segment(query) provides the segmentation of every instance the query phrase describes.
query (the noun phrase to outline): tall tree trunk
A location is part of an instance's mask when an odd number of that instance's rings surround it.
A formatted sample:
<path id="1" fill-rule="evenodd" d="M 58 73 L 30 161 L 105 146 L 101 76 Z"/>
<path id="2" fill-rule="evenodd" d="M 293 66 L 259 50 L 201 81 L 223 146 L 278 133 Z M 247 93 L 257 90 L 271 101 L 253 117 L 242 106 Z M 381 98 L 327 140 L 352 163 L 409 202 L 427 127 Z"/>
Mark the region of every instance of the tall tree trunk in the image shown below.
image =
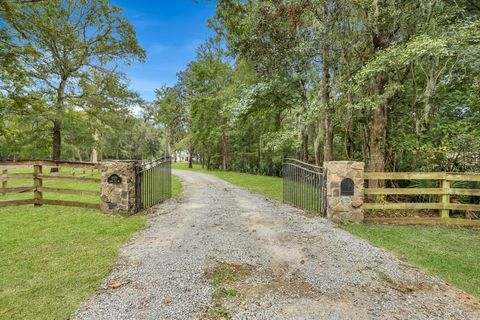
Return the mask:
<path id="1" fill-rule="evenodd" d="M 171 131 L 169 128 L 166 133 L 165 142 L 165 152 L 164 156 L 173 158 L 173 160 L 175 163 L 177 162 L 175 150 L 172 151 L 171 140 Z"/>
<path id="2" fill-rule="evenodd" d="M 97 163 L 98 161 L 98 154 L 96 148 L 93 148 L 92 151 L 91 155 L 91 159 L 90 159 L 92 163 Z"/>
<path id="3" fill-rule="evenodd" d="M 192 165 L 193 159 L 193 146 L 191 143 L 189 146 L 189 160 L 188 158 L 189 163 L 188 167 L 191 168 L 193 168 L 193 163 Z"/>
<path id="4" fill-rule="evenodd" d="M 370 144 L 369 170 L 375 172 L 383 172 L 385 168 L 385 156 L 386 134 L 386 106 L 382 105 L 377 108 L 374 112 L 372 121 L 371 125 Z"/>
<path id="5" fill-rule="evenodd" d="M 387 118 L 386 110 L 386 106 L 382 105 L 377 108 L 374 112 L 371 126 L 370 141 L 369 169 L 369 171 L 374 172 L 385 172 L 385 157 L 386 135 L 386 116 Z M 382 187 L 384 185 L 383 181 L 371 180 L 369 182 L 369 187 L 373 188 Z"/>
<path id="6" fill-rule="evenodd" d="M 257 145 L 257 164 L 260 165 L 262 159 L 261 148 L 261 138 L 259 138 L 259 141 Z"/>
<path id="7" fill-rule="evenodd" d="M 223 169 L 224 171 L 228 171 L 229 169 L 229 157 L 228 142 L 228 138 L 224 127 L 222 130 L 222 151 Z"/>
<path id="8" fill-rule="evenodd" d="M 66 79 L 62 79 L 57 90 L 57 99 L 55 109 L 55 115 L 53 123 L 52 138 L 52 160 L 58 161 L 61 157 L 61 134 L 64 106 L 65 95 Z"/>
<path id="9" fill-rule="evenodd" d="M 390 101 L 380 102 L 377 106 L 373 113 L 370 125 L 369 154 L 369 158 L 368 167 L 370 172 L 384 172 L 385 168 L 387 132 L 387 126 L 388 110 Z M 371 38 L 374 53 L 386 48 L 389 43 L 391 35 L 382 34 L 376 31 Z M 372 92 L 372 93 L 379 97 L 385 93 L 385 88 L 389 81 L 388 76 L 384 74 L 380 74 L 376 79 Z M 382 187 L 384 186 L 384 180 L 369 180 L 369 187 L 373 188 Z"/>
<path id="10" fill-rule="evenodd" d="M 94 143 L 91 155 L 91 162 L 96 163 L 98 162 L 98 150 L 97 152 L 98 144 L 98 139 L 99 141 L 98 135 L 98 131 L 95 129 L 93 136 Z"/>
<path id="11" fill-rule="evenodd" d="M 52 135 L 52 160 L 56 161 L 60 160 L 61 154 L 61 128 L 62 124 L 61 120 L 57 119 L 55 119 L 53 124 Z"/>
<path id="12" fill-rule="evenodd" d="M 324 120 L 324 140 L 323 144 L 324 148 L 324 161 L 331 161 L 334 159 L 333 156 L 333 136 L 334 138 L 333 129 L 331 115 L 329 115 L 329 111 L 328 113 L 327 111 Z"/>
<path id="13" fill-rule="evenodd" d="M 64 106 L 65 95 L 66 79 L 62 79 L 57 90 L 57 99 L 55 109 L 55 114 L 53 122 L 52 137 L 52 160 L 59 161 L 61 157 L 62 140 L 61 135 Z M 51 172 L 58 172 L 58 168 L 51 168 Z"/>
<path id="14" fill-rule="evenodd" d="M 321 166 L 322 164 L 322 151 L 323 147 L 322 143 L 323 139 L 323 122 L 320 122 L 319 128 L 319 132 L 318 132 L 314 142 L 315 150 L 315 163 L 317 166 Z"/>
<path id="15" fill-rule="evenodd" d="M 305 127 L 302 131 L 302 161 L 307 163 L 309 160 L 308 139 L 309 140 L 308 132 L 307 131 Z"/>
<path id="16" fill-rule="evenodd" d="M 309 155 L 308 144 L 309 140 L 308 131 L 308 127 L 305 122 L 303 124 L 300 117 L 299 123 L 301 140 L 302 141 L 301 150 L 301 157 L 302 161 L 307 162 L 309 161 Z M 303 80 L 299 80 L 299 86 L 302 102 L 301 106 L 302 108 L 302 114 L 305 114 L 308 110 L 308 99 L 305 87 L 305 84 Z"/>
<path id="17" fill-rule="evenodd" d="M 323 144 L 324 148 L 324 161 L 333 161 L 333 132 L 332 115 L 333 111 L 331 107 L 330 94 L 330 83 L 329 60 L 329 29 L 327 25 L 324 28 L 322 43 L 321 60 L 322 58 L 322 103 L 325 109 L 323 120 L 323 126 L 324 140 Z M 323 12 L 324 23 L 327 23 L 329 19 L 328 1 L 324 1 Z"/>

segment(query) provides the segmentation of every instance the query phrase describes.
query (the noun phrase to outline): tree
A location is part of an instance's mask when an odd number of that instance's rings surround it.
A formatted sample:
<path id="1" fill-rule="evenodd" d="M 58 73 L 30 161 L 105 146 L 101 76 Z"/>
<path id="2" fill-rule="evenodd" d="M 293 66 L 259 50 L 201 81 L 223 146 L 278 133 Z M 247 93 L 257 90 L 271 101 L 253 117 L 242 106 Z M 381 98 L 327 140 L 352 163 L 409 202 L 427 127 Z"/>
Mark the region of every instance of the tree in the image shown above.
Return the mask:
<path id="1" fill-rule="evenodd" d="M 304 161 L 309 161 L 309 132 L 312 124 L 301 116 L 309 112 L 310 106 L 308 88 L 312 83 L 311 71 L 314 67 L 312 63 L 318 49 L 303 41 L 310 34 L 310 30 L 301 27 L 301 18 L 305 9 L 308 5 L 308 1 L 297 1 L 293 2 L 281 1 L 254 1 L 226 0 L 219 2 L 216 16 L 210 22 L 221 38 L 225 39 L 232 54 L 241 59 L 245 59 L 252 63 L 259 75 L 263 77 L 281 79 L 292 84 L 300 108 L 297 119 L 298 133 L 299 137 L 302 142 L 299 154 Z"/>
<path id="2" fill-rule="evenodd" d="M 59 160 L 61 156 L 62 136 L 62 128 L 66 105 L 79 94 L 78 83 L 88 78 L 88 74 L 97 70 L 104 72 L 108 69 L 114 70 L 116 61 L 121 60 L 129 63 L 136 59 L 143 60 L 146 54 L 138 44 L 133 26 L 122 16 L 122 10 L 104 0 L 89 1 L 57 0 L 45 2 L 26 2 L 14 3 L 0 0 L 0 17 L 8 27 L 8 32 L 23 70 L 23 76 L 31 80 L 32 85 L 24 89 L 31 91 L 39 91 L 44 96 L 49 109 L 43 114 L 52 124 L 52 159 Z"/>
<path id="3" fill-rule="evenodd" d="M 203 151 L 209 160 L 211 155 L 215 154 L 215 148 L 220 146 L 222 158 L 222 168 L 229 171 L 230 165 L 230 126 L 229 124 L 230 112 L 229 104 L 231 100 L 230 90 L 230 86 L 233 73 L 233 69 L 231 65 L 222 60 L 222 51 L 215 47 L 208 44 L 205 44 L 199 48 L 197 55 L 197 60 L 189 64 L 188 68 L 180 74 L 180 81 L 188 108 L 190 123 L 190 130 L 196 136 L 193 140 L 195 145 L 198 145 L 197 149 Z"/>
<path id="4" fill-rule="evenodd" d="M 186 133 L 186 125 L 187 117 L 186 102 L 182 95 L 181 89 L 179 85 L 172 87 L 163 86 L 163 87 L 155 90 L 156 98 L 153 105 L 156 107 L 156 111 L 154 115 L 155 121 L 165 126 L 166 149 L 166 153 L 170 155 L 173 153 L 176 155 L 176 144 L 183 139 Z"/>
<path id="5" fill-rule="evenodd" d="M 228 53 L 238 66 L 245 62 L 253 67 L 256 80 L 235 85 L 240 89 L 234 94 L 236 107 L 230 116 L 231 152 L 249 157 L 243 148 L 243 139 L 259 139 L 265 145 L 265 137 L 273 138 L 268 145 L 278 147 L 281 140 L 290 147 L 301 144 L 301 152 L 296 155 L 311 162 L 310 149 L 315 150 L 315 163 L 336 158 L 356 159 L 365 161 L 369 170 L 377 171 L 431 167 L 435 162 L 464 167 L 455 160 L 471 153 L 457 139 L 448 138 L 452 143 L 447 144 L 433 137 L 429 130 L 434 130 L 450 137 L 453 127 L 469 142 L 478 131 L 472 116 L 476 109 L 475 91 L 478 97 L 479 9 L 472 1 L 372 1 L 326 0 L 293 1 L 223 0 L 218 2 L 216 15 L 211 20 L 211 25 L 217 33 L 217 41 L 226 43 Z M 271 115 L 275 110 L 280 117 L 279 130 L 270 133 L 266 118 L 262 121 L 261 113 Z M 419 150 L 437 155 L 424 158 L 407 155 L 407 150 L 418 154 Z M 286 129 L 298 135 L 297 139 L 284 139 Z M 455 125 L 449 125 L 447 119 L 455 121 Z M 235 125 L 241 121 L 243 128 Z M 245 170 L 245 163 L 238 168 Z M 255 130 L 249 126 L 255 122 Z"/>

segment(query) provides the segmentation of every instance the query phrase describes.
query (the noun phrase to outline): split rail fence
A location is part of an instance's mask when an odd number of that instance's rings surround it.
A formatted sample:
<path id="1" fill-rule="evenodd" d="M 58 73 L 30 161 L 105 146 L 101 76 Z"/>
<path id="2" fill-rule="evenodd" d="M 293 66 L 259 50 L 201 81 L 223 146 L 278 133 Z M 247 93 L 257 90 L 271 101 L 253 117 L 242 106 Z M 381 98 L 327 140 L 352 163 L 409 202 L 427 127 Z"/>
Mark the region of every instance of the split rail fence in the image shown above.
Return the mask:
<path id="1" fill-rule="evenodd" d="M 34 206 L 49 205 L 54 205 L 100 209 L 100 164 L 81 162 L 59 162 L 47 160 L 40 160 L 38 161 L 6 161 L 0 162 L 2 187 L 0 189 L 0 207 L 23 205 L 33 204 Z M 84 201 L 80 201 L 53 199 L 44 198 L 44 193 L 49 194 L 76 195 L 80 197 L 85 196 L 95 196 L 99 198 L 96 203 Z M 79 186 L 89 183 L 98 183 L 98 190 L 77 189 L 58 187 L 58 181 L 77 181 Z M 8 194 L 14 193 L 23 194 L 28 192 L 32 192 L 32 198 L 25 199 L 3 200 L 2 196 L 8 198 Z M 25 184 L 29 179 L 32 184 L 26 185 L 18 185 Z M 49 172 L 52 168 L 56 168 L 53 172 Z M 31 170 L 33 172 L 24 172 Z"/>
<path id="2" fill-rule="evenodd" d="M 424 180 L 437 181 L 438 187 L 423 188 L 419 187 L 393 188 L 371 188 L 367 186 L 364 190 L 366 199 L 381 195 L 388 196 L 392 195 L 419 196 L 435 196 L 428 198 L 435 199 L 439 199 L 435 202 L 372 202 L 364 203 L 363 208 L 367 210 L 438 210 L 440 219 L 438 217 L 428 218 L 423 218 L 425 224 L 438 223 L 465 224 L 480 224 L 480 220 L 449 219 L 451 211 L 480 212 L 480 204 L 470 203 L 461 203 L 458 198 L 464 196 L 480 197 L 480 189 L 464 188 L 459 188 L 460 182 L 480 182 L 480 173 L 458 173 L 436 172 L 365 172 L 364 177 L 366 181 L 379 180 L 388 180 L 392 181 L 401 180 Z M 366 220 L 374 221 L 414 223 L 423 223 L 416 218 L 370 218 Z M 457 198 L 455 202 L 451 202 L 453 196 Z"/>

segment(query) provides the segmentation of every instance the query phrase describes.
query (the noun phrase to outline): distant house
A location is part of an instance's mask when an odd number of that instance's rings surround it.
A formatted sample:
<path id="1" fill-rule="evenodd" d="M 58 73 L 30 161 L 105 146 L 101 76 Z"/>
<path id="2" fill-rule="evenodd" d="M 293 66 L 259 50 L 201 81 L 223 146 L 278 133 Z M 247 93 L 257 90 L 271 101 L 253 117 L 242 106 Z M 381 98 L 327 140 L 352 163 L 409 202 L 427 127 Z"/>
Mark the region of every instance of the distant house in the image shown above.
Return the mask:
<path id="1" fill-rule="evenodd" d="M 176 162 L 188 162 L 189 160 L 189 152 L 186 150 L 178 150 L 174 152 L 173 153 L 171 156 L 173 161 Z"/>

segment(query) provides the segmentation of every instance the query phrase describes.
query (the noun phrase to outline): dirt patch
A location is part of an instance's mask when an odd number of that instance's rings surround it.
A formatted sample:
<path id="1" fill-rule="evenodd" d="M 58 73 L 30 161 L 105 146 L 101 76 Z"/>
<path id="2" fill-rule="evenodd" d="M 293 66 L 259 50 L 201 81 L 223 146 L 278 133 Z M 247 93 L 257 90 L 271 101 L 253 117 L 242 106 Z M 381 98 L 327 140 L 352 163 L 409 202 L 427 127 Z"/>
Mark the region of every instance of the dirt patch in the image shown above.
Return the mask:
<path id="1" fill-rule="evenodd" d="M 206 306 L 204 312 L 196 315 L 196 319 L 230 319 L 231 317 L 224 305 L 229 299 L 237 296 L 240 292 L 234 287 L 238 287 L 238 284 L 243 281 L 251 274 L 255 267 L 251 265 L 243 265 L 220 262 L 205 271 L 205 276 L 216 289 L 212 297 L 212 303 Z"/>
<path id="2" fill-rule="evenodd" d="M 231 283 L 242 280 L 247 276 L 254 270 L 254 266 L 248 265 L 244 265 L 232 264 L 223 262 L 219 262 L 213 267 L 205 271 L 205 276 L 215 288 L 226 284 Z"/>
<path id="3" fill-rule="evenodd" d="M 332 310 L 337 313 L 355 319 L 368 319 L 367 314 L 358 309 L 351 306 L 352 296 L 352 292 L 345 292 L 341 294 L 321 292 L 309 283 L 298 273 L 286 273 L 278 274 L 277 269 L 254 269 L 250 275 L 242 280 L 231 284 L 238 294 L 223 300 L 222 308 L 227 315 L 234 314 L 241 314 L 244 308 L 253 305 L 258 305 L 263 309 L 276 308 L 282 315 L 286 319 L 294 319 L 308 315 L 308 318 L 316 318 L 321 319 L 335 317 L 335 315 L 328 313 Z M 274 307 L 275 301 L 282 301 L 282 305 Z"/>

